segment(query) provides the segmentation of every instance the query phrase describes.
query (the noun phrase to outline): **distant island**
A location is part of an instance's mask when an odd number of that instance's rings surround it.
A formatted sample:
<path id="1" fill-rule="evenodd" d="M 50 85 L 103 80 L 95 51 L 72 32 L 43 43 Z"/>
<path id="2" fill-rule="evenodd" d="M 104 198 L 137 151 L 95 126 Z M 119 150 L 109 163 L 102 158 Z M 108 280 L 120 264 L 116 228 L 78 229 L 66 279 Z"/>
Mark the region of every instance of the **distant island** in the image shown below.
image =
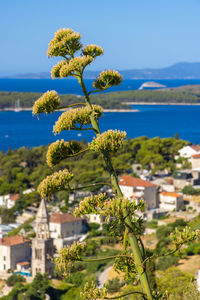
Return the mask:
<path id="1" fill-rule="evenodd" d="M 156 69 L 154 68 L 137 69 L 123 70 L 119 70 L 122 75 L 124 79 L 180 79 L 200 79 L 200 62 L 196 62 L 192 63 L 188 62 L 180 62 L 168 67 Z M 5 77 L 7 78 L 31 79 L 50 79 L 50 72 L 42 72 L 40 73 L 35 73 L 17 74 L 10 76 Z M 85 71 L 85 79 L 94 79 L 99 75 L 100 71 Z"/>
<path id="2" fill-rule="evenodd" d="M 189 85 L 176 88 L 165 88 L 153 90 L 134 90 L 105 93 L 93 95 L 92 94 L 91 99 L 92 103 L 100 105 L 107 111 L 134 111 L 130 105 L 133 104 L 181 104 L 200 105 L 200 85 Z M 41 93 L 19 92 L 0 92 L 0 110 L 15 110 L 16 101 L 20 101 L 20 108 L 23 110 L 31 109 L 34 102 L 42 95 Z M 69 95 L 60 95 L 61 101 L 62 99 L 63 106 L 72 104 L 78 102 L 83 102 L 83 97 L 67 94 Z"/>

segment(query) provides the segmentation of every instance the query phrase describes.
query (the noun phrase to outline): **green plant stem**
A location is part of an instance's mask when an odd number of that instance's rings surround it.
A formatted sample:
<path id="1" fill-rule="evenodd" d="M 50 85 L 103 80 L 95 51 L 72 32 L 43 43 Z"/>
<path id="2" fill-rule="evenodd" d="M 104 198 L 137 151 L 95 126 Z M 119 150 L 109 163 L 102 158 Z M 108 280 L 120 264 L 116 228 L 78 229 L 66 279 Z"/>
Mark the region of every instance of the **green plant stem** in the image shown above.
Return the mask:
<path id="1" fill-rule="evenodd" d="M 146 272 L 143 265 L 143 261 L 141 253 L 136 236 L 132 234 L 129 233 L 129 239 L 133 254 L 137 270 L 140 277 L 140 280 L 144 289 L 146 293 L 147 297 L 148 300 L 153 300 L 152 294 L 151 291 Z M 118 179 L 113 167 L 109 153 L 102 151 L 103 156 L 109 173 L 111 178 L 111 183 L 116 194 L 120 197 L 124 196 L 123 195 L 120 188 L 118 183 Z M 91 108 L 92 108 L 91 102 L 85 86 L 83 81 L 83 77 L 82 76 L 78 78 L 78 79 L 84 94 L 86 104 Z M 91 123 L 97 135 L 101 133 L 97 122 L 93 115 L 90 116 Z M 133 226 L 131 222 L 129 215 L 126 219 L 127 225 L 128 223 L 129 228 L 132 228 Z M 127 214 L 127 212 L 125 212 L 125 217 Z"/>
<path id="2" fill-rule="evenodd" d="M 74 189 L 70 188 L 70 191 L 80 190 L 91 187 L 94 187 L 98 185 L 105 185 L 113 187 L 112 186 L 110 183 L 104 182 L 100 182 L 98 183 L 99 182 L 95 183 L 79 187 L 73 188 Z M 66 190 L 68 190 L 67 188 Z"/>
<path id="3" fill-rule="evenodd" d="M 133 292 L 128 292 L 128 293 L 113 297 L 109 298 L 103 298 L 107 300 L 112 299 L 120 299 L 129 295 L 135 294 L 139 294 L 143 296 L 143 299 L 147 299 L 145 294 L 141 292 L 137 291 L 131 291 Z"/>

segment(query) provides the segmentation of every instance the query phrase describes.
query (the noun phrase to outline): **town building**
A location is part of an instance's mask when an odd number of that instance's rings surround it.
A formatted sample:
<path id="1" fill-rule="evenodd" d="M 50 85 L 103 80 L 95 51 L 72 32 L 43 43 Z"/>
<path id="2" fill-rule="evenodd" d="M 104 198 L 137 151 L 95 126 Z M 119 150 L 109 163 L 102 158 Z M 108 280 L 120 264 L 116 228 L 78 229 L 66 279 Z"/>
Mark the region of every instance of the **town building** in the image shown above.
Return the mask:
<path id="1" fill-rule="evenodd" d="M 121 177 L 119 181 L 119 185 L 124 196 L 130 200 L 134 199 L 138 199 L 138 200 L 142 199 L 145 201 L 146 207 L 147 210 L 152 209 L 158 207 L 158 197 L 157 186 L 154 184 L 148 181 L 128 175 L 125 175 Z"/>
<path id="2" fill-rule="evenodd" d="M 58 251 L 61 247 L 63 247 L 69 245 L 71 245 L 74 241 L 78 241 L 80 237 L 81 237 L 84 230 L 84 220 L 80 218 L 77 218 L 72 215 L 68 213 L 60 213 L 54 212 L 50 217 L 49 225 L 50 231 L 50 235 L 53 240 L 54 245 Z"/>
<path id="3" fill-rule="evenodd" d="M 169 211 L 176 211 L 180 210 L 180 209 L 183 204 L 183 195 L 178 193 L 162 191 L 160 194 L 160 205 L 159 205 L 161 209 Z"/>
<path id="4" fill-rule="evenodd" d="M 191 160 L 192 165 L 192 169 L 200 169 L 200 153 L 198 154 L 196 154 L 192 155 Z"/>
<path id="5" fill-rule="evenodd" d="M 43 273 L 47 272 L 50 276 L 52 276 L 54 271 L 53 256 L 54 249 L 53 244 L 53 240 L 50 238 L 49 223 L 48 215 L 45 202 L 43 198 L 38 209 L 36 217 L 35 226 L 36 237 L 32 241 L 32 275 L 34 278 L 37 273 L 45 274 Z"/>
<path id="6" fill-rule="evenodd" d="M 187 158 L 190 162 L 192 155 L 194 155 L 200 153 L 200 146 L 196 145 L 188 145 L 186 146 L 185 146 L 178 151 L 179 155 L 180 156 L 184 158 Z"/>
<path id="7" fill-rule="evenodd" d="M 105 221 L 105 217 L 101 216 L 97 214 L 89 214 L 88 213 L 87 218 L 88 223 L 96 223 L 100 225 L 102 225 Z"/>
<path id="8" fill-rule="evenodd" d="M 200 169 L 193 169 L 191 170 L 177 171 L 175 174 L 173 182 L 175 189 L 180 190 L 181 190 L 186 186 L 190 185 L 192 186 L 196 186 L 200 185 Z"/>
<path id="9" fill-rule="evenodd" d="M 16 235 L 18 236 L 7 236 L 0 239 L 0 271 L 5 271 L 10 269 L 14 270 L 17 268 L 17 264 L 25 261 L 30 262 L 31 258 L 31 250 L 30 241 L 27 239 L 21 236 Z"/>
<path id="10" fill-rule="evenodd" d="M 10 209 L 11 208 L 15 205 L 15 203 L 19 196 L 19 194 L 9 194 L 5 195 L 1 195 L 0 198 L 0 206 Z"/>
<path id="11" fill-rule="evenodd" d="M 77 234 L 81 234 L 83 231 L 83 221 L 81 218 L 77 218 L 72 215 L 68 213 L 58 213 L 54 212 L 50 217 L 49 225 L 51 238 L 57 239 L 58 238 L 64 238 L 72 236 Z"/>

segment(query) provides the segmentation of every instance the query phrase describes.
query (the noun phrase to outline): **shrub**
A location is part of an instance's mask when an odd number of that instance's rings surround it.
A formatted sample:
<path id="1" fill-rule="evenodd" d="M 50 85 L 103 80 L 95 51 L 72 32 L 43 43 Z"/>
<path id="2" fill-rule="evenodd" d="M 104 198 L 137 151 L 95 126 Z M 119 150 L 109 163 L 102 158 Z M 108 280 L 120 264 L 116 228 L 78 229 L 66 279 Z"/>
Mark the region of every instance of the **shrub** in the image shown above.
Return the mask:
<path id="1" fill-rule="evenodd" d="M 16 274 L 12 274 L 6 281 L 6 284 L 9 286 L 13 286 L 18 282 L 24 282 L 26 281 L 24 277 L 23 276 L 19 274 L 20 275 Z"/>
<path id="2" fill-rule="evenodd" d="M 121 281 L 120 281 L 118 277 L 116 277 L 108 281 L 108 284 L 107 282 L 106 287 L 109 293 L 115 293 L 119 291 L 120 291 L 121 287 L 124 286 L 125 283 Z"/>
<path id="3" fill-rule="evenodd" d="M 162 257 L 159 258 L 156 264 L 156 268 L 160 270 L 165 270 L 172 266 L 173 266 L 177 265 L 179 258 L 175 256 L 171 255 L 170 256 L 166 256 Z"/>

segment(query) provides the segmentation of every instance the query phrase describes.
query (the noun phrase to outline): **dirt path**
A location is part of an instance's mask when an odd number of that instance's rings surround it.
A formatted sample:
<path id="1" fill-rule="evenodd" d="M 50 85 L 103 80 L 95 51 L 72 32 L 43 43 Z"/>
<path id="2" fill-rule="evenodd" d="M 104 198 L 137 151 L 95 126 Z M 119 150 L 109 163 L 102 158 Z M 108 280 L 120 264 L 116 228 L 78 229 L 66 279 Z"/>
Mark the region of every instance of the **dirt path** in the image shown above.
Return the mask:
<path id="1" fill-rule="evenodd" d="M 109 272 L 112 268 L 112 266 L 111 266 L 107 268 L 99 275 L 98 280 L 98 288 L 102 288 L 108 279 L 108 274 Z"/>

